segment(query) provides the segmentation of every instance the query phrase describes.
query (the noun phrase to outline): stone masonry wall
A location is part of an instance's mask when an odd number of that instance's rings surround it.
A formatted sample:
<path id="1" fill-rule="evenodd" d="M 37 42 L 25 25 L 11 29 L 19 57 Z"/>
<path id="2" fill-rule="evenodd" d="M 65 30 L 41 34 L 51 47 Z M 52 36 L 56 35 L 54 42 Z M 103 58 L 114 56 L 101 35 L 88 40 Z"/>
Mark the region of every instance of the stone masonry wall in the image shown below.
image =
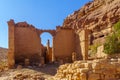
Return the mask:
<path id="1" fill-rule="evenodd" d="M 27 22 L 20 22 L 15 24 L 13 20 L 9 20 L 11 21 L 8 21 L 9 31 L 9 46 L 8 59 L 8 63 L 10 67 L 10 68 L 14 66 L 16 64 L 22 63 L 24 64 L 25 59 L 30 59 L 30 62 L 34 62 L 38 61 L 39 63 L 40 53 L 40 46 L 41 46 L 39 34 L 37 32 L 35 27 L 26 23 Z"/>
<path id="2" fill-rule="evenodd" d="M 28 24 L 25 22 L 14 23 L 13 19 L 12 21 L 11 19 L 9 22 L 8 20 L 9 32 L 9 43 L 8 60 L 9 66 L 14 66 L 16 64 L 23 64 L 24 66 L 25 60 L 30 61 L 30 64 L 34 64 L 38 63 L 39 65 L 41 59 L 39 58 L 43 57 L 45 60 L 46 56 L 43 56 L 44 52 L 41 50 L 45 50 L 42 48 L 44 48 L 41 43 L 40 35 L 42 32 L 46 32 L 46 31 L 53 35 L 53 48 L 51 50 L 51 54 L 48 61 L 61 61 L 61 59 L 63 63 L 70 62 L 72 61 L 72 53 L 75 52 L 77 54 L 81 54 L 76 56 L 79 57 L 79 55 L 81 60 L 83 56 L 83 59 L 87 59 L 87 54 L 88 38 L 87 40 L 88 36 L 86 29 L 77 34 L 75 34 L 75 31 L 73 29 L 69 28 L 57 27 L 57 29 L 55 30 L 41 30 L 37 29 L 33 26 Z M 75 37 L 78 36 L 77 38 Z M 75 42 L 78 41 L 80 42 Z M 78 49 L 78 53 L 77 51 Z"/>
<path id="3" fill-rule="evenodd" d="M 15 25 L 13 24 L 15 24 L 13 20 L 10 20 L 8 23 L 9 28 L 8 26 L 9 32 L 9 43 L 8 56 L 8 64 L 9 68 L 13 68 L 15 63 L 14 57 L 15 49 L 15 37 L 14 39 L 15 35 Z"/>
<path id="4" fill-rule="evenodd" d="M 60 59 L 64 59 L 69 58 L 71 61 L 72 55 L 73 51 L 74 53 L 74 48 L 75 44 L 74 46 L 75 40 L 73 39 L 75 39 L 74 35 L 74 31 L 71 29 L 60 29 L 59 31 L 58 29 L 56 36 L 55 34 L 53 45 L 53 49 L 54 55 L 57 60 Z"/>
<path id="5" fill-rule="evenodd" d="M 103 59 L 99 60 L 87 61 L 75 61 L 74 63 L 70 64 L 68 64 L 62 65 L 58 68 L 57 73 L 54 78 L 56 80 L 119 80 L 120 78 L 120 60 L 119 58 L 117 59 Z"/>
<path id="6" fill-rule="evenodd" d="M 25 57 L 26 58 L 30 59 L 31 63 L 33 59 L 34 61 L 35 59 L 39 62 L 40 54 L 40 44 L 41 46 L 40 41 L 40 36 L 36 33 L 36 29 L 32 27 L 27 26 L 23 27 L 21 24 L 20 26 L 16 26 L 15 29 L 15 59 L 16 63 L 18 63 L 24 61 Z"/>
<path id="7" fill-rule="evenodd" d="M 85 29 L 81 30 L 80 29 L 76 31 L 75 44 L 75 51 L 77 54 L 77 59 L 87 59 L 88 55 L 88 38 L 89 30 Z"/>

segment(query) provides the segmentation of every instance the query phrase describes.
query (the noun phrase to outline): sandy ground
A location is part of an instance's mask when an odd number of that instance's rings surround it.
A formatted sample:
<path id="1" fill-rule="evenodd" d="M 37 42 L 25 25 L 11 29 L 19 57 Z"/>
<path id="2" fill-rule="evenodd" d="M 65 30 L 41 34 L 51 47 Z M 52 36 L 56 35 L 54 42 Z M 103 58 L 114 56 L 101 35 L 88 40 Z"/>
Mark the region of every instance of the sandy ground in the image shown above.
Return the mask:
<path id="1" fill-rule="evenodd" d="M 50 64 L 45 65 L 47 66 L 41 67 L 33 67 L 18 69 L 11 69 L 6 71 L 0 72 L 0 80 L 54 80 L 52 78 L 56 73 L 58 66 L 56 65 Z M 40 78 L 41 77 L 43 78 Z"/>

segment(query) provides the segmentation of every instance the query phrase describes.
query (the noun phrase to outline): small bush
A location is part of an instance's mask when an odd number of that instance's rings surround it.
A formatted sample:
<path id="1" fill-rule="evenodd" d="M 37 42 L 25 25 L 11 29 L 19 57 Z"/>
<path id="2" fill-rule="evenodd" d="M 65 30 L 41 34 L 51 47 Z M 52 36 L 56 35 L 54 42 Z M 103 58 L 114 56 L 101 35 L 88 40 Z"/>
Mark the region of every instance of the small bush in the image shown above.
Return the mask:
<path id="1" fill-rule="evenodd" d="M 111 34 L 106 37 L 106 41 L 104 45 L 104 52 L 107 54 L 111 54 L 120 53 L 120 21 L 116 23 L 113 27 L 113 33 Z"/>

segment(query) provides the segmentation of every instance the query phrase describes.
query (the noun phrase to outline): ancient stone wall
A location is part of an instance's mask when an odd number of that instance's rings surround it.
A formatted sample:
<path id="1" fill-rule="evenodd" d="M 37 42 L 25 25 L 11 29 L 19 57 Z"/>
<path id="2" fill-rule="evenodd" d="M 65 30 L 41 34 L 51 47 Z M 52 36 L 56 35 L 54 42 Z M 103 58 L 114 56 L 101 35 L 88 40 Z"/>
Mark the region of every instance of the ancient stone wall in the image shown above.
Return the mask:
<path id="1" fill-rule="evenodd" d="M 87 60 L 88 58 L 88 46 L 89 48 L 88 41 L 88 36 L 89 30 L 87 29 L 85 29 L 81 31 L 79 35 L 80 35 L 80 41 L 81 49 L 81 53 L 83 57 L 83 60 Z"/>
<path id="2" fill-rule="evenodd" d="M 23 61 L 25 57 L 26 58 L 30 59 L 31 63 L 33 59 L 34 61 L 35 59 L 39 60 L 40 52 L 41 49 L 40 48 L 41 44 L 40 39 L 40 37 L 37 33 L 35 28 L 33 27 L 28 26 L 30 25 L 26 26 L 21 25 L 24 23 L 18 23 L 20 24 L 16 24 L 15 29 L 15 59 L 16 63 L 21 62 L 22 59 Z"/>
<path id="3" fill-rule="evenodd" d="M 82 59 L 83 58 L 81 52 L 81 48 L 80 41 L 81 43 L 80 39 L 80 35 L 79 34 L 81 33 L 77 32 L 76 31 L 75 40 L 75 51 L 77 54 L 77 59 Z"/>
<path id="4" fill-rule="evenodd" d="M 8 22 L 9 30 L 9 47 L 8 60 L 9 58 L 12 59 L 8 61 L 12 62 L 10 61 L 13 60 L 16 62 L 11 64 L 13 65 L 17 63 L 19 64 L 20 63 L 24 63 L 25 58 L 26 59 L 30 59 L 30 62 L 32 62 L 32 60 L 38 60 L 39 62 L 39 59 L 36 59 L 39 57 L 40 53 L 40 45 L 41 47 L 40 40 L 39 35 L 38 35 L 36 30 L 33 26 L 26 23 L 27 22 L 22 22 L 15 24 L 13 20 L 11 20 Z M 13 57 L 10 57 L 11 56 Z"/>
<path id="5" fill-rule="evenodd" d="M 15 37 L 14 39 L 15 35 L 15 25 L 13 24 L 15 24 L 13 20 L 10 20 L 8 23 L 9 28 L 8 26 L 9 32 L 9 43 L 8 47 L 9 45 L 8 54 L 8 62 L 9 68 L 13 68 L 15 63 L 14 57 L 15 49 Z"/>
<path id="6" fill-rule="evenodd" d="M 62 65 L 58 68 L 57 73 L 54 78 L 56 80 L 119 80 L 120 78 L 120 60 L 119 58 L 117 59 L 103 59 L 99 60 L 87 61 L 77 61 L 71 64 L 68 64 Z"/>
<path id="7" fill-rule="evenodd" d="M 16 64 L 22 64 L 24 65 L 25 60 L 29 60 L 31 65 L 34 64 L 38 63 L 39 65 L 41 58 L 40 60 L 41 56 L 43 61 L 47 63 L 49 62 L 56 61 L 54 60 L 59 61 L 61 60 L 66 63 L 67 62 L 71 62 L 72 60 L 72 54 L 74 51 L 79 59 L 87 59 L 88 45 L 88 32 L 87 30 L 83 30 L 79 32 L 79 29 L 77 34 L 73 29 L 69 28 L 57 27 L 57 29 L 55 30 L 43 30 L 37 29 L 33 26 L 28 24 L 25 22 L 20 22 L 15 24 L 13 20 L 11 20 L 8 22 L 9 30 L 9 45 L 8 60 L 9 66 L 14 66 Z M 49 32 L 53 37 L 53 46 L 52 48 L 48 48 L 44 46 L 41 44 L 41 40 L 40 35 L 44 32 Z M 47 49 L 47 53 L 46 51 Z"/>
<path id="8" fill-rule="evenodd" d="M 89 42 L 88 38 L 89 30 L 87 29 L 79 30 L 81 29 L 77 30 L 76 34 L 75 45 L 76 43 L 75 50 L 75 51 L 79 57 L 78 59 L 85 59 L 83 60 L 87 59 L 88 55 L 88 45 L 89 47 L 88 40 Z"/>
<path id="9" fill-rule="evenodd" d="M 107 57 L 107 53 L 106 55 L 103 51 L 104 51 L 104 46 L 102 45 L 97 48 L 97 53 L 95 54 L 97 58 L 103 58 Z"/>
<path id="10" fill-rule="evenodd" d="M 56 60 L 60 59 L 64 59 L 69 58 L 71 61 L 72 56 L 71 58 L 73 52 L 74 52 L 75 47 L 74 49 L 75 45 L 75 35 L 73 30 L 71 29 L 64 29 L 60 28 L 62 29 L 57 30 L 57 34 L 55 35 L 53 44 L 54 48 L 53 49 L 55 57 L 55 59 L 58 59 Z"/>

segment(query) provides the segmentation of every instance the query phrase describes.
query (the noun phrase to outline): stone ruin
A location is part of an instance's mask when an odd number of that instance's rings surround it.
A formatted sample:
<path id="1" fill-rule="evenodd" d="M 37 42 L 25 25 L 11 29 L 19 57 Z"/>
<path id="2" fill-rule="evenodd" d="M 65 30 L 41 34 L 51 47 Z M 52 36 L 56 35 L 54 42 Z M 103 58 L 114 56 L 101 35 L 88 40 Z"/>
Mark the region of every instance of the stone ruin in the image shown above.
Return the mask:
<path id="1" fill-rule="evenodd" d="M 117 66 L 120 66 L 120 60 L 119 58 L 117 59 L 101 59 L 91 60 L 81 61 L 83 60 L 79 61 L 75 61 L 74 63 L 70 64 L 66 64 L 62 65 L 58 68 L 57 73 L 54 78 L 54 80 L 119 80 L 120 78 L 120 67 Z"/>
<path id="2" fill-rule="evenodd" d="M 67 28 L 61 27 L 60 26 L 56 27 L 56 30 L 43 30 L 35 28 L 34 26 L 29 24 L 25 22 L 23 22 L 15 23 L 14 20 L 10 20 L 9 22 L 8 20 L 9 39 L 9 43 L 8 58 L 8 62 L 9 68 L 13 68 L 16 64 L 27 65 L 33 65 L 44 64 L 54 62 L 61 62 L 63 63 L 72 62 L 72 56 L 74 51 L 75 53 L 74 58 L 77 58 L 73 60 L 82 60 L 82 59 L 86 60 L 88 57 L 88 38 L 89 30 L 85 29 L 81 30 L 78 29 L 77 31 L 71 28 Z M 40 35 L 45 32 L 47 32 L 51 34 L 53 38 L 52 47 L 52 49 L 49 45 L 49 40 L 46 47 L 41 44 L 41 40 Z"/>

